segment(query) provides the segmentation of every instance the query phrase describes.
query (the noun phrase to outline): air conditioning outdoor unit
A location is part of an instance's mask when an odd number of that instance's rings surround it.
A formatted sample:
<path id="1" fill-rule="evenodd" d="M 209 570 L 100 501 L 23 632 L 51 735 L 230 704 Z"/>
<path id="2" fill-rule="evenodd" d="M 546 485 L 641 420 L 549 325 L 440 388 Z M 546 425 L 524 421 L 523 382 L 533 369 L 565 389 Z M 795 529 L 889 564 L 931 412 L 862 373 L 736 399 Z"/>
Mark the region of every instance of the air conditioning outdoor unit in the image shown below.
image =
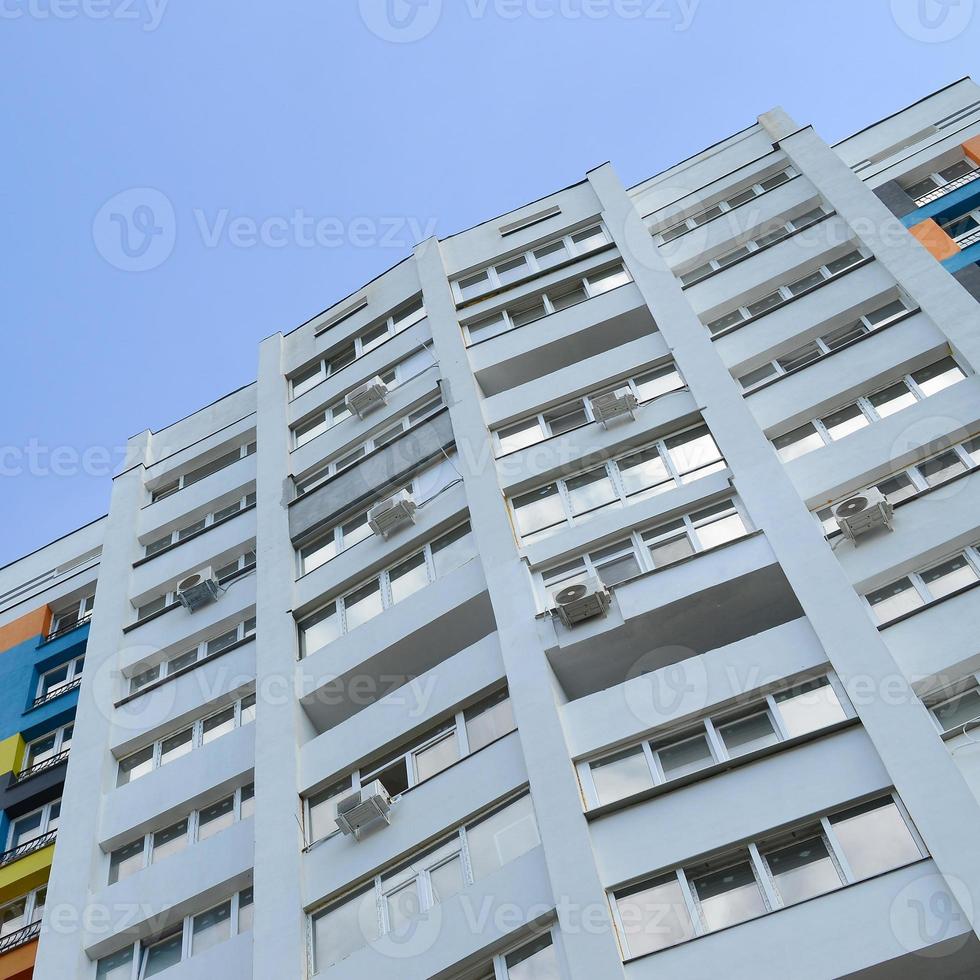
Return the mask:
<path id="1" fill-rule="evenodd" d="M 630 391 L 612 391 L 590 397 L 593 413 L 597 421 L 605 427 L 609 421 L 628 415 L 631 418 L 635 418 L 634 412 L 638 405 L 637 397 Z"/>
<path id="2" fill-rule="evenodd" d="M 192 612 L 214 601 L 219 595 L 219 585 L 210 567 L 205 567 L 187 576 L 177 584 L 176 590 L 178 599 L 183 606 Z"/>
<path id="3" fill-rule="evenodd" d="M 376 376 L 348 393 L 345 400 L 347 408 L 362 418 L 369 413 L 385 404 L 387 399 L 388 387 L 380 377 Z"/>
<path id="4" fill-rule="evenodd" d="M 411 493 L 407 490 L 401 490 L 390 497 L 380 502 L 368 510 L 368 524 L 374 532 L 386 538 L 401 527 L 414 523 L 417 506 Z"/>
<path id="5" fill-rule="evenodd" d="M 357 840 L 365 832 L 375 827 L 390 824 L 391 797 L 380 780 L 374 780 L 340 801 L 337 806 L 336 822 L 345 835 L 352 835 Z"/>
<path id="6" fill-rule="evenodd" d="M 860 535 L 880 526 L 891 528 L 893 510 L 893 506 L 877 488 L 871 488 L 842 502 L 834 508 L 834 516 L 840 529 L 847 538 L 853 541 Z"/>
<path id="7" fill-rule="evenodd" d="M 610 593 L 597 577 L 592 576 L 582 581 L 556 588 L 552 594 L 558 616 L 566 627 L 570 627 L 579 622 L 604 614 L 608 610 L 611 600 Z"/>

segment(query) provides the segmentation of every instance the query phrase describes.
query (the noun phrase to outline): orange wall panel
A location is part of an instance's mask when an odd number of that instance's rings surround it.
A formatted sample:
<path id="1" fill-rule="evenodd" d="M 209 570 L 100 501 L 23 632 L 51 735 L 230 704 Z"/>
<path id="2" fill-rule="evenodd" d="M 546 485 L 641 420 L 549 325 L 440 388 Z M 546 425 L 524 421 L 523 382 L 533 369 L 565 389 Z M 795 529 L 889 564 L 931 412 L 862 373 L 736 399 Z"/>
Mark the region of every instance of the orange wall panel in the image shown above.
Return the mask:
<path id="1" fill-rule="evenodd" d="M 5 651 L 36 636 L 47 634 L 51 620 L 51 609 L 46 605 L 23 616 L 4 626 L 0 626 L 0 652 Z"/>
<path id="2" fill-rule="evenodd" d="M 980 165 L 980 136 L 975 136 L 963 143 L 962 147 L 966 156 L 975 164 Z"/>
<path id="3" fill-rule="evenodd" d="M 38 939 L 28 943 L 0 956 L 0 980 L 29 980 L 33 975 L 33 971 L 38 945 Z"/>
<path id="4" fill-rule="evenodd" d="M 941 261 L 960 252 L 959 247 L 934 220 L 930 218 L 908 229 L 929 251 L 937 260 Z"/>

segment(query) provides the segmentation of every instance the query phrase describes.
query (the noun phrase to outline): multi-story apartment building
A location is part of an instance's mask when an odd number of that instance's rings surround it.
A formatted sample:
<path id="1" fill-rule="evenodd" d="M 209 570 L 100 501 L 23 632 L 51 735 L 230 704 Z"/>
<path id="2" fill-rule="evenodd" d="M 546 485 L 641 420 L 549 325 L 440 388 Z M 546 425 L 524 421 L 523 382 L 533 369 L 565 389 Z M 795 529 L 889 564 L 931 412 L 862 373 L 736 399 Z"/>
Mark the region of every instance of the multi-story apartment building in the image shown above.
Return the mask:
<path id="1" fill-rule="evenodd" d="M 0 979 L 27 980 L 32 976 L 45 902 L 46 888 L 62 813 L 62 795 L 98 573 L 104 518 L 0 569 L 0 849 Z"/>
<path id="2" fill-rule="evenodd" d="M 605 164 L 576 185 L 452 237 L 422 242 L 411 257 L 292 332 L 262 342 L 256 382 L 163 430 L 134 437 L 104 525 L 99 584 L 36 973 L 40 980 L 234 977 L 402 980 L 598 980 L 699 977 L 887 980 L 974 977 L 980 969 L 980 782 L 973 720 L 979 715 L 980 277 L 980 88 L 965 79 L 831 147 L 780 110 L 631 189 Z"/>

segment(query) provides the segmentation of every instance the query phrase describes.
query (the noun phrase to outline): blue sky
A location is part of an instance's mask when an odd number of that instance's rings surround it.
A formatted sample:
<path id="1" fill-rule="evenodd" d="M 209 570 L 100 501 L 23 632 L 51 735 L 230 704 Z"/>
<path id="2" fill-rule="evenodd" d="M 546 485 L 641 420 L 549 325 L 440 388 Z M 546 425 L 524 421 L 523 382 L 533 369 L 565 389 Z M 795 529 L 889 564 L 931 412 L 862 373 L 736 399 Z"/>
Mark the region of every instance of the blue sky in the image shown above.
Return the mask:
<path id="1" fill-rule="evenodd" d="M 406 256 L 420 236 L 449 234 L 581 179 L 587 170 L 609 159 L 631 184 L 752 123 L 757 114 L 779 104 L 832 142 L 974 70 L 980 19 L 971 0 L 546 0 L 353 0 L 259 3 L 248 0 L 0 0 L 3 255 L 0 264 L 4 383 L 0 389 L 0 562 L 11 560 L 107 511 L 111 463 L 130 434 L 166 425 L 255 378 L 258 340 L 289 330 Z M 125 239 L 118 214 L 131 214 L 134 225 Z"/>

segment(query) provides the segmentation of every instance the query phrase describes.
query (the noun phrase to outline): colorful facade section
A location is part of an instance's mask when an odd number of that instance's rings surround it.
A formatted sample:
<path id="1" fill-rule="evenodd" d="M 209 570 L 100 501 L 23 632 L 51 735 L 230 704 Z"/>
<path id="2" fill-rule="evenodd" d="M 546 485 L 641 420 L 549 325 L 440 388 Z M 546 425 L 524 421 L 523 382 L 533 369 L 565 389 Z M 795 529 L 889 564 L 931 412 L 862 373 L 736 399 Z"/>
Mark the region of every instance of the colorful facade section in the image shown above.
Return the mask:
<path id="1" fill-rule="evenodd" d="M 0 570 L 0 980 L 26 980 L 31 977 L 42 934 L 44 906 L 61 812 L 61 800 L 74 730 L 74 720 L 94 599 L 98 549 L 92 549 L 93 530 L 84 529 Z"/>

